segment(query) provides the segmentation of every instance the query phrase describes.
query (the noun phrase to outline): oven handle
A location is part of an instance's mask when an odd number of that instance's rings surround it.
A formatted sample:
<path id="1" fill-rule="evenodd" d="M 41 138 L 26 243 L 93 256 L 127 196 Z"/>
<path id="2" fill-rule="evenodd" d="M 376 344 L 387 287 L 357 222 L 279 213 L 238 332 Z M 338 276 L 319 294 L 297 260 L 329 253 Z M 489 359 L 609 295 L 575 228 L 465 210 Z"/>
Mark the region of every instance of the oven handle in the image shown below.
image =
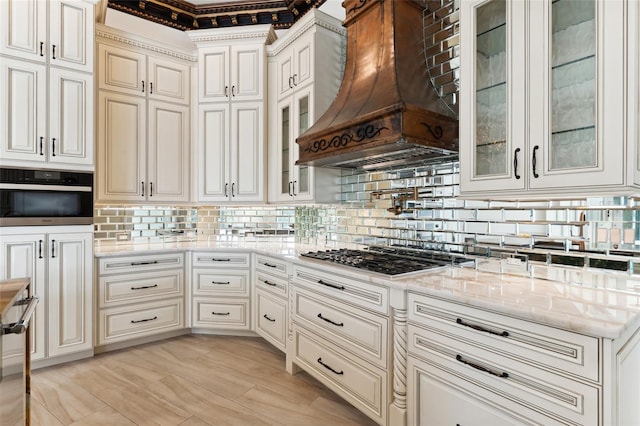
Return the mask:
<path id="1" fill-rule="evenodd" d="M 47 185 L 29 184 L 3 183 L 0 183 L 0 189 L 30 190 L 53 191 L 78 192 L 92 192 L 92 188 L 88 186 Z"/>
<path id="2" fill-rule="evenodd" d="M 35 310 L 39 300 L 37 296 L 32 296 L 32 297 L 22 300 L 16 303 L 16 305 L 28 304 L 26 309 L 23 313 L 20 319 L 15 323 L 4 325 L 2 325 L 2 334 L 20 334 L 24 333 L 27 329 L 32 316 Z"/>

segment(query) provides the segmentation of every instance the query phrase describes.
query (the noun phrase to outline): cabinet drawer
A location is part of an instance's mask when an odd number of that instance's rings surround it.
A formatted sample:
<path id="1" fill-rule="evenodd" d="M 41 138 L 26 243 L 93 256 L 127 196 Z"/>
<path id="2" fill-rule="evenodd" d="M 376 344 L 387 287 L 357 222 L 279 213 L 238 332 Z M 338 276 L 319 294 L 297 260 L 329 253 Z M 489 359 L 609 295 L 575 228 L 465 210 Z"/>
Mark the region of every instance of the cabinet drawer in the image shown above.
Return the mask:
<path id="1" fill-rule="evenodd" d="M 117 257 L 101 258 L 99 261 L 99 271 L 100 275 L 116 273 L 146 271 L 157 270 L 161 269 L 183 267 L 184 265 L 184 258 L 183 253 L 172 253 L 168 254 L 143 255 L 137 256 Z"/>
<path id="2" fill-rule="evenodd" d="M 257 297 L 256 304 L 257 317 L 256 332 L 262 336 L 275 346 L 284 351 L 286 347 L 287 325 L 287 319 L 286 304 L 285 300 L 280 299 L 262 290 L 258 289 L 256 295 Z"/>
<path id="3" fill-rule="evenodd" d="M 576 375 L 594 381 L 599 381 L 599 339 L 499 314 L 409 292 L 408 298 L 409 310 L 409 321 L 442 334 L 454 335 L 476 347 L 486 349 L 500 355 L 520 360 L 534 366 L 542 366 L 548 369 Z"/>
<path id="4" fill-rule="evenodd" d="M 115 275 L 100 277 L 99 282 L 99 307 L 101 308 L 144 300 L 149 300 L 166 297 L 171 297 L 182 296 L 183 292 L 183 269 L 177 269 L 175 270 L 167 270 L 160 272 L 146 272 L 134 274 Z"/>
<path id="5" fill-rule="evenodd" d="M 263 271 L 282 278 L 287 279 L 289 274 L 289 263 L 280 259 L 276 259 L 271 257 L 258 254 L 256 254 L 256 262 L 255 267 L 257 271 Z"/>
<path id="6" fill-rule="evenodd" d="M 496 354 L 491 348 L 481 348 L 463 341 L 462 337 L 454 335 L 441 335 L 434 331 L 408 324 L 408 353 L 417 356 L 459 376 L 463 375 L 465 380 L 483 389 L 488 396 L 505 395 L 533 411 L 542 412 L 583 425 L 597 425 L 599 416 L 599 388 L 567 377 L 563 375 L 527 364 L 518 360 Z"/>
<path id="7" fill-rule="evenodd" d="M 215 270 L 209 269 L 193 269 L 193 276 L 194 284 L 193 291 L 195 295 L 232 296 L 249 296 L 249 271 L 236 270 L 222 271 L 217 274 Z"/>
<path id="8" fill-rule="evenodd" d="M 107 344 L 155 334 L 184 328 L 183 313 L 183 297 L 167 300 L 138 304 L 134 306 L 126 306 L 100 310 L 100 327 L 98 339 L 98 345 Z"/>
<path id="9" fill-rule="evenodd" d="M 386 392 L 387 382 L 386 374 L 383 370 L 357 362 L 341 351 L 317 336 L 299 327 L 294 326 L 295 362 L 306 371 L 356 407 L 364 413 L 381 424 L 386 423 L 387 398 Z"/>
<path id="10" fill-rule="evenodd" d="M 201 298 L 194 298 L 194 327 L 202 327 L 223 329 L 246 330 L 250 329 L 249 304 L 249 300 L 232 300 Z"/>
<path id="11" fill-rule="evenodd" d="M 294 321 L 300 324 L 349 351 L 377 365 L 382 368 L 386 368 L 387 362 L 388 318 L 384 317 L 332 300 L 320 297 L 297 287 L 294 298 L 295 307 L 294 314 Z"/>
<path id="12" fill-rule="evenodd" d="M 256 288 L 263 289 L 276 295 L 280 297 L 288 297 L 288 281 L 289 280 L 259 271 L 256 271 Z"/>
<path id="13" fill-rule="evenodd" d="M 223 252 L 219 252 L 193 252 L 193 267 L 233 268 L 246 267 L 247 269 L 250 265 L 250 253 Z"/>
<path id="14" fill-rule="evenodd" d="M 296 285 L 300 285 L 313 291 L 333 297 L 348 303 L 364 307 L 386 315 L 388 314 L 389 308 L 389 289 L 385 287 L 376 285 L 368 282 L 363 282 L 348 278 L 332 273 L 327 273 L 303 266 L 298 265 L 294 265 L 294 280 Z"/>

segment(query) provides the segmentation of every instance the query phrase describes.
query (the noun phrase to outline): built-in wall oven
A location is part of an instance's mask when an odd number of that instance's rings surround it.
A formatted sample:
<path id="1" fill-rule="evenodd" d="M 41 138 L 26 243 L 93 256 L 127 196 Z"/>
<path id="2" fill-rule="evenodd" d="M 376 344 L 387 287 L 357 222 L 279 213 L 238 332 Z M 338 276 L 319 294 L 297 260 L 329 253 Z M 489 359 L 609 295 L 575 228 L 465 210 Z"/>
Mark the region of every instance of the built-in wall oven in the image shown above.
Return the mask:
<path id="1" fill-rule="evenodd" d="M 0 226 L 60 225 L 84 225 L 93 223 L 93 173 L 85 172 L 33 169 L 9 168 L 0 168 Z"/>
<path id="2" fill-rule="evenodd" d="M 0 426 L 28 426 L 30 422 L 30 363 L 31 341 L 29 324 L 39 299 L 30 293 L 30 279 L 20 279 L 0 281 Z"/>

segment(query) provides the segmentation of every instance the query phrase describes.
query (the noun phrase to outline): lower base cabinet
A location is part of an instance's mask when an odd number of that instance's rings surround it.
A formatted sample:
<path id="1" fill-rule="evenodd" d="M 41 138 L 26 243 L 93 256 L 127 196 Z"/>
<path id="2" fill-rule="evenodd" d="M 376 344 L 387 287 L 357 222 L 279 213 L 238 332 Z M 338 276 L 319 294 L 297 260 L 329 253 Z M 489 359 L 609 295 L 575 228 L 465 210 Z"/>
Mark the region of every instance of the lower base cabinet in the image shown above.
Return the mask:
<path id="1" fill-rule="evenodd" d="M 102 346 L 129 341 L 162 333 L 184 329 L 184 253 L 165 254 L 102 258 L 98 260 L 98 284 L 97 345 Z"/>

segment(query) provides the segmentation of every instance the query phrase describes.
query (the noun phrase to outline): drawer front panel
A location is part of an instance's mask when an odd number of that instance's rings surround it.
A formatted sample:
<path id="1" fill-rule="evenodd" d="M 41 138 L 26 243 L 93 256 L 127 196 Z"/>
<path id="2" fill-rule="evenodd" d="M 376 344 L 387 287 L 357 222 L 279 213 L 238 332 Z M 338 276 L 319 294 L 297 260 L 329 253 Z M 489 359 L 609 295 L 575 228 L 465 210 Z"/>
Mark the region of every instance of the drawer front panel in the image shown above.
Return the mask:
<path id="1" fill-rule="evenodd" d="M 99 263 L 99 271 L 100 275 L 127 272 L 125 273 L 149 271 L 162 269 L 184 267 L 184 257 L 183 253 L 171 253 L 167 254 L 144 255 L 136 256 L 100 258 Z"/>
<path id="2" fill-rule="evenodd" d="M 135 274 L 115 275 L 100 277 L 99 281 L 100 291 L 99 308 L 119 305 L 142 300 L 150 300 L 158 298 L 182 296 L 183 292 L 183 269 L 177 270 L 166 270 L 161 273 L 155 272 L 147 272 Z"/>
<path id="3" fill-rule="evenodd" d="M 183 298 L 173 299 L 108 309 L 104 309 L 100 313 L 99 345 L 122 341 L 168 331 L 184 328 L 183 313 Z"/>
<path id="4" fill-rule="evenodd" d="M 274 259 L 274 258 L 258 254 L 256 254 L 256 263 L 255 268 L 259 271 L 263 271 L 268 273 L 282 278 L 287 279 L 289 274 L 288 269 L 288 262 L 283 261 L 279 259 Z"/>
<path id="5" fill-rule="evenodd" d="M 482 349 L 464 342 L 456 336 L 449 335 L 443 336 L 431 330 L 424 329 L 410 324 L 408 328 L 409 353 L 435 363 L 445 370 L 454 370 L 464 375 L 465 379 L 482 386 L 494 393 L 505 395 L 534 411 L 546 412 L 564 418 L 582 425 L 597 425 L 599 416 L 599 388 L 576 381 L 550 371 L 535 367 L 513 359 L 496 355 L 493 351 Z"/>
<path id="6" fill-rule="evenodd" d="M 384 371 L 362 365 L 353 361 L 338 350 L 329 346 L 325 341 L 299 327 L 294 327 L 295 339 L 295 360 L 297 364 L 355 406 L 364 413 L 380 423 L 386 422 L 386 409 L 387 405 L 385 388 L 386 384 L 386 375 Z"/>
<path id="7" fill-rule="evenodd" d="M 272 293 L 280 297 L 288 297 L 288 280 L 269 274 L 260 271 L 256 271 L 256 287 Z"/>
<path id="8" fill-rule="evenodd" d="M 331 341 L 381 367 L 386 369 L 387 359 L 387 345 L 388 321 L 386 317 L 379 316 L 332 300 L 323 299 L 301 289 L 295 289 L 295 315 L 294 320 Z"/>
<path id="9" fill-rule="evenodd" d="M 250 267 L 250 254 L 248 253 L 220 252 L 215 251 L 213 252 L 193 252 L 193 267 L 234 268 L 239 268 L 241 267 L 246 268 Z"/>
<path id="10" fill-rule="evenodd" d="M 261 290 L 257 290 L 257 319 L 256 331 L 277 347 L 284 351 L 286 346 L 287 326 L 286 302 L 275 297 Z"/>
<path id="11" fill-rule="evenodd" d="M 195 295 L 233 296 L 249 296 L 249 271 L 244 271 L 240 270 L 236 271 L 231 270 L 226 272 L 216 273 L 210 269 L 194 269 L 193 274 L 194 286 L 193 291 Z"/>
<path id="12" fill-rule="evenodd" d="M 337 275 L 318 271 L 314 269 L 296 265 L 294 267 L 294 280 L 297 285 L 301 285 L 315 292 L 318 292 L 343 301 L 370 309 L 383 314 L 388 315 L 389 309 L 389 289 L 385 287 L 366 282 L 362 282 Z"/>
<path id="13" fill-rule="evenodd" d="M 425 324 L 443 334 L 456 335 L 473 345 L 491 350 L 498 354 L 521 360 L 533 365 L 569 373 L 595 381 L 599 381 L 599 340 L 595 338 L 474 308 L 417 294 L 408 293 L 409 321 L 418 325 Z"/>
<path id="14" fill-rule="evenodd" d="M 194 298 L 194 326 L 201 326 L 211 328 L 245 330 L 250 329 L 249 309 L 249 300 L 216 300 L 200 298 Z"/>

